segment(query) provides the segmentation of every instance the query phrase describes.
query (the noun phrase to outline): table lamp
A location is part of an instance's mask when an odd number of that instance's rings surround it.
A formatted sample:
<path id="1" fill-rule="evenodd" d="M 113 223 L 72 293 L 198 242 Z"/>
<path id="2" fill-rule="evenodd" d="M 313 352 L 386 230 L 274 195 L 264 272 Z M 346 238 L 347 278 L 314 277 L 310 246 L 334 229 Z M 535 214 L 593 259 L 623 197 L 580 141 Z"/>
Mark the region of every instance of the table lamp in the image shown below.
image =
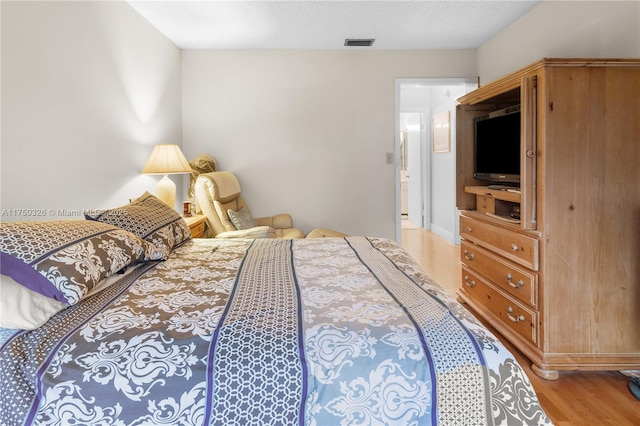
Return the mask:
<path id="1" fill-rule="evenodd" d="M 179 146 L 174 144 L 161 144 L 155 146 L 150 156 L 142 170 L 142 174 L 161 174 L 165 176 L 156 184 L 156 196 L 174 209 L 176 194 L 176 186 L 174 182 L 168 178 L 168 174 L 192 173 L 192 169 L 182 152 Z"/>

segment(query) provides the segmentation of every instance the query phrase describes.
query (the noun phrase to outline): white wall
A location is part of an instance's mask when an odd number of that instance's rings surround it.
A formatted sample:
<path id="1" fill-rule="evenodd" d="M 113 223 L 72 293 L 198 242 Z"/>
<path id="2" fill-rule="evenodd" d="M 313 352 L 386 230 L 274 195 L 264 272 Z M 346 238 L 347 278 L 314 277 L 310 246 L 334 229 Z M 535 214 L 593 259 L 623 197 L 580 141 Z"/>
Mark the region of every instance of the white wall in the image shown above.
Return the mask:
<path id="1" fill-rule="evenodd" d="M 295 225 L 306 231 L 318 227 L 332 228 L 351 234 L 363 234 L 395 238 L 395 167 L 385 163 L 385 153 L 395 152 L 395 79 L 418 77 L 466 77 L 476 75 L 474 50 L 452 51 L 218 51 L 185 50 L 183 54 L 183 148 L 188 158 L 207 152 L 217 158 L 219 169 L 235 171 L 243 187 L 243 193 L 255 216 L 284 212 L 292 213 Z"/>
<path id="2" fill-rule="evenodd" d="M 562 1 L 548 0 L 542 2 L 514 23 L 481 46 L 478 50 L 478 70 L 482 86 L 546 57 L 567 58 L 640 58 L 640 1 Z"/>
<path id="3" fill-rule="evenodd" d="M 431 153 L 431 189 L 432 197 L 431 230 L 451 242 L 456 242 L 458 216 L 456 206 L 456 112 L 457 98 L 468 92 L 463 84 L 459 86 L 449 86 L 437 87 L 432 90 L 432 116 L 449 110 L 450 122 L 450 142 L 451 148 L 449 152 Z M 432 139 L 431 116 L 428 121 L 429 129 L 429 149 L 431 149 Z"/>
<path id="4" fill-rule="evenodd" d="M 43 219 L 26 215 L 14 209 L 42 209 L 51 220 L 71 218 L 83 209 L 113 207 L 124 204 L 146 190 L 154 191 L 157 176 L 142 176 L 139 171 L 156 143 L 181 143 L 181 84 L 180 51 L 125 2 L 2 2 L 2 63 L 1 196 L 2 220 Z"/>

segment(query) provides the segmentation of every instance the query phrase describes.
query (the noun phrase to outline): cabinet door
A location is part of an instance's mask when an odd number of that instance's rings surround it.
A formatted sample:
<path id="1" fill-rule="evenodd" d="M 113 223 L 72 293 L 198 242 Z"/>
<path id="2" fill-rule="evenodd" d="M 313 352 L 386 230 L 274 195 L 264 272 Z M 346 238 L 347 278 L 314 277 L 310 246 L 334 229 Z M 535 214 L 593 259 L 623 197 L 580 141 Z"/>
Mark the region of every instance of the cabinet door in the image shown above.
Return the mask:
<path id="1" fill-rule="evenodd" d="M 622 353 L 629 350 L 640 351 L 640 335 L 638 331 L 640 275 L 638 259 L 640 220 L 640 144 L 638 140 L 640 129 L 640 71 L 636 69 L 585 68 L 556 68 L 549 70 L 546 80 L 548 95 L 546 118 L 544 223 L 545 235 L 544 241 L 545 297 L 547 304 L 547 329 L 552 331 L 547 340 L 551 352 Z M 569 300 L 572 306 L 580 307 L 579 315 L 567 308 Z"/>
<path id="2" fill-rule="evenodd" d="M 538 88 L 537 83 L 538 79 L 536 75 L 529 75 L 522 78 L 521 95 L 521 185 L 521 199 L 520 212 L 521 227 L 524 229 L 537 229 L 537 206 L 536 202 L 537 190 L 537 145 L 538 123 Z"/>

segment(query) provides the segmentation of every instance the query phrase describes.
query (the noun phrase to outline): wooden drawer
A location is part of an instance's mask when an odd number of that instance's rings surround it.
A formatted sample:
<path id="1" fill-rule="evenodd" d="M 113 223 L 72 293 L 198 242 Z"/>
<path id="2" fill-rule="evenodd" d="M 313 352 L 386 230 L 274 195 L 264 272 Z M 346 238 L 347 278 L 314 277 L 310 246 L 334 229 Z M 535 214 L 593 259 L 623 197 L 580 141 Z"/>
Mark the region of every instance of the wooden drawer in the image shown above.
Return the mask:
<path id="1" fill-rule="evenodd" d="M 534 308 L 537 306 L 537 274 L 514 264 L 478 246 L 463 240 L 461 243 L 461 259 L 468 267 L 481 275 L 510 294 Z"/>
<path id="2" fill-rule="evenodd" d="M 538 271 L 539 256 L 538 240 L 534 238 L 487 223 L 475 220 L 465 216 L 461 216 L 460 221 L 460 229 L 461 237 L 482 246 L 532 270 Z"/>
<path id="3" fill-rule="evenodd" d="M 477 300 L 496 316 L 499 320 L 532 343 L 537 344 L 537 312 L 528 308 L 520 302 L 506 294 L 495 289 L 482 278 L 463 264 L 462 269 L 463 287 L 462 291 Z"/>

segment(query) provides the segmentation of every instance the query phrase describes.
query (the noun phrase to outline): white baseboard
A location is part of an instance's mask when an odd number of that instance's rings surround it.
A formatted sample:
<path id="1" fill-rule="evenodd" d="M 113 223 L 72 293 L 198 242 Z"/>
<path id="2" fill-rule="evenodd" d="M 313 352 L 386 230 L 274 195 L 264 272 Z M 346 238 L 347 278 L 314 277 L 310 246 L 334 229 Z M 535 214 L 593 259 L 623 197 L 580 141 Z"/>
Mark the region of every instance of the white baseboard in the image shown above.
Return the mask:
<path id="1" fill-rule="evenodd" d="M 451 243 L 456 244 L 455 240 L 454 235 L 453 233 L 439 226 L 432 223 L 431 226 L 431 232 L 445 239 Z"/>

